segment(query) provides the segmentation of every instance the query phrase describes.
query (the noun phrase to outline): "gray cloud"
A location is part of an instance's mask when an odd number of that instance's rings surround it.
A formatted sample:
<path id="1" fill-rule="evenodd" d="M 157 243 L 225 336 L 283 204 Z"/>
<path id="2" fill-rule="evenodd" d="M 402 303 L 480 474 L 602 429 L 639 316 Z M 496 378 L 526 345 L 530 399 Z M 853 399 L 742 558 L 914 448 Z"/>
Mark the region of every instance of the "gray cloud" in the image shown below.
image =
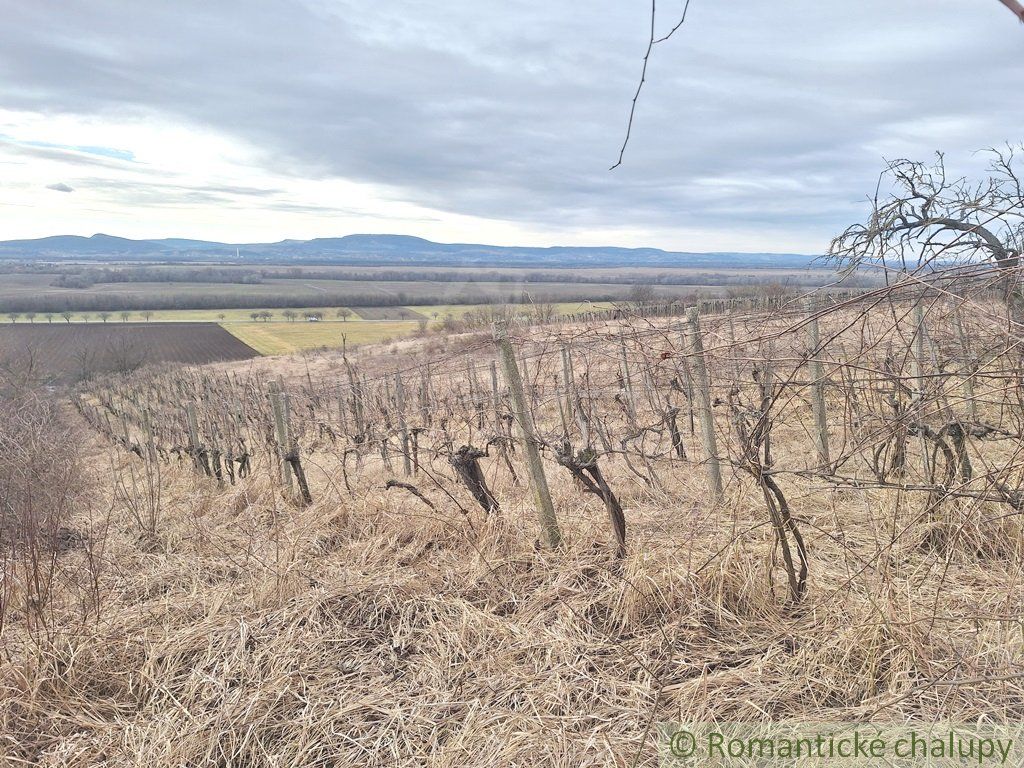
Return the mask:
<path id="1" fill-rule="evenodd" d="M 74 191 L 72 187 L 62 182 L 60 183 L 48 184 L 46 188 L 52 190 L 65 193 L 70 193 Z"/>
<path id="2" fill-rule="evenodd" d="M 140 205 L 159 207 L 182 207 L 196 205 L 232 205 L 240 198 L 272 199 L 282 191 L 277 189 L 227 185 L 196 185 L 143 180 L 113 179 L 102 177 L 89 177 L 81 180 L 81 184 L 102 199 L 127 206 Z"/>
<path id="3" fill-rule="evenodd" d="M 699 228 L 741 233 L 772 232 L 766 247 L 785 248 L 788 241 L 821 241 L 861 215 L 864 195 L 873 189 L 884 157 L 946 151 L 962 173 L 980 164 L 972 150 L 1021 138 L 1024 106 L 1014 97 L 1024 79 L 1020 28 L 995 0 L 969 4 L 954 0 L 869 0 L 851 5 L 798 0 L 788 3 L 694 3 L 686 27 L 654 52 L 624 166 L 611 173 L 646 41 L 648 4 L 601 1 L 587 5 L 514 0 L 499 5 L 458 0 L 433 5 L 407 0 L 376 4 L 325 0 L 286 0 L 123 4 L 114 0 L 63 0 L 7 4 L 0 31 L 0 80 L 8 108 L 107 116 L 153 115 L 210 128 L 261 147 L 263 167 L 277 174 L 371 182 L 387 189 L 390 197 L 452 212 L 577 231 L 610 226 L 668 231 Z M 188 201 L 217 203 L 222 192 L 198 189 Z M 151 187 L 141 202 L 155 205 L 161 190 Z M 672 10 L 662 3 L 664 31 L 672 26 Z"/>

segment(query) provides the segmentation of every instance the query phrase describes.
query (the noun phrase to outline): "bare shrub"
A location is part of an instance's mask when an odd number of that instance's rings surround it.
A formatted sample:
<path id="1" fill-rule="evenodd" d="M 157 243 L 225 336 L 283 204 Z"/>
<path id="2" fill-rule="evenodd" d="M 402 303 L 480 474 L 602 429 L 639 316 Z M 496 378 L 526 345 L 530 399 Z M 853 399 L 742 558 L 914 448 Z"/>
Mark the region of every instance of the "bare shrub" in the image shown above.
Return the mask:
<path id="1" fill-rule="evenodd" d="M 133 341 L 128 335 L 120 334 L 108 343 L 106 351 L 106 367 L 115 373 L 128 374 L 136 370 L 147 362 L 147 355 L 146 350 Z"/>
<path id="2" fill-rule="evenodd" d="M 0 578 L 0 631 L 15 614 L 23 617 L 30 629 L 46 625 L 52 592 L 57 575 L 59 555 L 77 544 L 77 536 L 68 526 L 69 520 L 85 493 L 84 475 L 76 447 L 79 442 L 61 417 L 56 405 L 35 395 L 25 394 L 0 400 Z"/>
<path id="3" fill-rule="evenodd" d="M 156 459 L 152 452 L 144 452 L 139 462 L 133 462 L 131 454 L 119 467 L 115 464 L 113 473 L 115 477 L 114 497 L 125 509 L 139 533 L 144 545 L 151 549 L 157 546 L 157 535 L 162 514 L 162 479 L 160 463 Z M 136 463 L 142 465 L 136 468 Z"/>

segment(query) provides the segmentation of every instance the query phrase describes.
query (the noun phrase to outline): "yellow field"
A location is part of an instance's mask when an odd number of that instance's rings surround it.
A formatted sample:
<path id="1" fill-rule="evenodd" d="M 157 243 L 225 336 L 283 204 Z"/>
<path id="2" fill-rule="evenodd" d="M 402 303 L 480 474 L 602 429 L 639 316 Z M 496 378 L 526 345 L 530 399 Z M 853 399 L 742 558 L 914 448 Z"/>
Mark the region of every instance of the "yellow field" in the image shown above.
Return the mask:
<path id="1" fill-rule="evenodd" d="M 312 323 L 303 321 L 293 322 L 225 322 L 221 325 L 228 331 L 263 355 L 286 354 L 304 349 L 311 349 L 323 347 L 341 347 L 343 334 L 348 345 L 378 342 L 390 338 L 398 338 L 409 335 L 419 326 L 416 321 L 351 321 L 327 321 Z"/>

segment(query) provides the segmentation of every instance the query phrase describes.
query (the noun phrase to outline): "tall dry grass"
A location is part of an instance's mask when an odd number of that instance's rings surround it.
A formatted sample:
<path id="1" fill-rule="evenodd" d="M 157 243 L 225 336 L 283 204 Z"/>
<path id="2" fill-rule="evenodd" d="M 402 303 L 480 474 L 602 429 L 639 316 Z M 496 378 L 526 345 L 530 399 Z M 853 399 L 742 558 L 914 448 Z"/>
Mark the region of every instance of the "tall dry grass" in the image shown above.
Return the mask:
<path id="1" fill-rule="evenodd" d="M 4 662 L 0 709 L 0 754 L 13 765 L 594 765 L 655 765 L 650 719 L 1018 717 L 1024 708 L 1020 629 L 1022 541 L 1019 521 L 993 520 L 984 533 L 993 550 L 954 541 L 937 553 L 929 535 L 931 523 L 889 492 L 841 492 L 808 486 L 793 503 L 818 532 L 808 535 L 813 578 L 803 607 L 787 611 L 785 585 L 773 564 L 777 554 L 756 487 L 733 486 L 723 508 L 703 510 L 701 480 L 679 473 L 657 494 L 613 472 L 631 516 L 631 554 L 616 562 L 598 501 L 582 500 L 567 476 L 551 478 L 569 544 L 558 553 L 539 551 L 526 492 L 496 472 L 492 482 L 505 507 L 501 518 L 466 517 L 448 504 L 433 511 L 411 496 L 383 489 L 384 473 L 360 473 L 352 496 L 327 491 L 309 508 L 290 504 L 261 476 L 224 491 L 184 470 L 165 473 L 165 511 L 157 550 L 142 541 L 129 515 L 117 517 L 109 533 L 100 619 L 25 646 Z"/>

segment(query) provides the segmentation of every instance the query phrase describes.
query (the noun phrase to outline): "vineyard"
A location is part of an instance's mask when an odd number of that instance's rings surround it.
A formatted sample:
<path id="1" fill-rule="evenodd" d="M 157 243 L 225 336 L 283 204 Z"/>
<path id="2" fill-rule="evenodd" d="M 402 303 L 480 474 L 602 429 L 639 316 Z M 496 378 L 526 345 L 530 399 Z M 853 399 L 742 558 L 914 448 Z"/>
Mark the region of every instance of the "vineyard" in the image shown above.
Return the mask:
<path id="1" fill-rule="evenodd" d="M 76 588 L 86 614 L 109 604 L 25 679 L 41 679 L 57 664 L 66 682 L 34 691 L 32 708 L 3 711 L 8 753 L 44 765 L 78 756 L 160 764 L 416 764 L 429 755 L 455 764 L 656 765 L 654 722 L 673 719 L 972 719 L 1021 713 L 1020 567 L 1024 556 L 1021 362 L 1003 301 L 986 285 L 908 280 L 872 294 L 778 298 L 765 305 L 715 301 L 666 317 L 667 310 L 524 326 L 498 319 L 492 332 L 409 344 L 400 355 L 334 352 L 289 363 L 267 360 L 193 368 L 163 367 L 94 381 L 74 399 L 113 478 L 119 534 L 104 552 L 128 577 L 99 576 L 118 588 Z M 53 626 L 55 596 L 30 593 L 27 605 L 48 605 L 36 625 Z M 66 554 L 92 574 L 87 544 Z M 88 721 L 73 713 L 91 701 Z"/>
<path id="2" fill-rule="evenodd" d="M 438 480 L 449 472 L 489 516 L 502 508 L 488 484 L 534 487 L 540 510 L 551 508 L 542 479 L 557 467 L 606 506 L 619 557 L 627 552 L 624 513 L 604 475 L 610 472 L 633 491 L 665 492 L 665 478 L 702 467 L 702 495 L 718 501 L 743 477 L 760 489 L 788 571 L 790 602 L 801 602 L 807 576 L 790 558 L 805 560 L 806 548 L 778 482 L 811 481 L 828 494 L 893 490 L 930 497 L 929 508 L 968 503 L 1020 504 L 1014 452 L 1003 450 L 1023 433 L 1016 401 L 1019 376 L 1011 338 L 989 305 L 915 287 L 839 302 L 782 304 L 772 311 L 701 316 L 695 307 L 683 318 L 633 317 L 581 326 L 559 323 L 510 338 L 506 322 L 495 323 L 495 339 L 481 338 L 445 357 L 422 362 L 334 359 L 332 375 L 290 377 L 188 368 L 108 381 L 76 400 L 91 425 L 148 462 L 175 460 L 222 484 L 260 472 L 306 505 L 324 493 L 336 493 L 339 477 L 348 496 L 363 479 L 385 474 L 421 480 L 425 489 L 455 501 L 454 489 Z M 561 540 L 552 512 L 541 515 L 543 539 L 552 547 Z M 964 537 L 953 527 L 933 535 Z M 417 488 L 418 503 L 435 508 Z M 392 485 L 414 492 L 408 481 Z"/>

